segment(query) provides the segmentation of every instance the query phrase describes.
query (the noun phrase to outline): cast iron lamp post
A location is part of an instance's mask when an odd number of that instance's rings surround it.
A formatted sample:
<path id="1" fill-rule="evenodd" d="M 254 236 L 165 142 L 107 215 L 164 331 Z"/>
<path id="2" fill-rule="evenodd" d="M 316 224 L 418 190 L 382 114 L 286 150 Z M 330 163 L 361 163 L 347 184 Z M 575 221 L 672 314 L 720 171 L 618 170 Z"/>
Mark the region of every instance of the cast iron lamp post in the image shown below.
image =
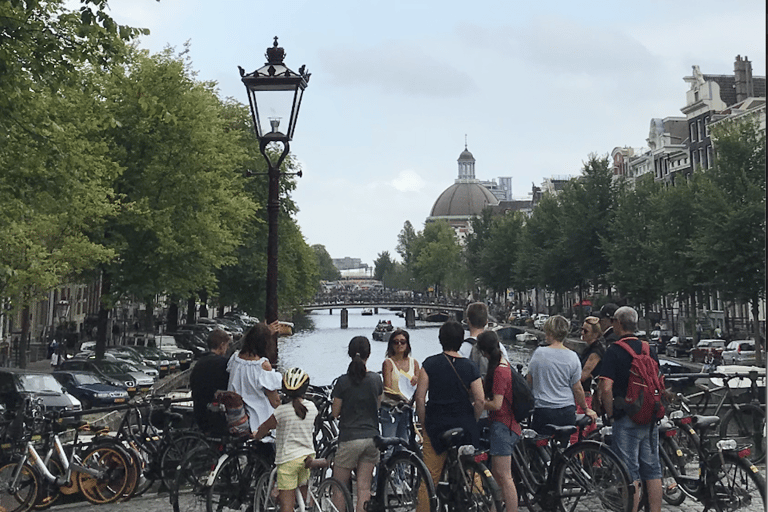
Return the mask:
<path id="1" fill-rule="evenodd" d="M 280 167 L 289 151 L 289 143 L 292 139 L 304 90 L 307 86 L 310 76 L 302 64 L 298 73 L 290 70 L 283 62 L 285 51 L 278 44 L 276 36 L 272 47 L 266 50 L 267 63 L 262 67 L 248 74 L 239 66 L 241 79 L 247 90 L 252 117 L 261 152 L 268 164 L 268 201 L 267 205 L 268 221 L 267 273 L 266 284 L 266 310 L 265 319 L 268 324 L 278 319 L 277 285 L 278 277 L 278 217 L 280 205 L 279 190 Z M 266 148 L 271 144 L 282 145 L 282 151 L 270 154 Z M 287 120 L 282 133 L 279 129 L 282 120 Z"/>

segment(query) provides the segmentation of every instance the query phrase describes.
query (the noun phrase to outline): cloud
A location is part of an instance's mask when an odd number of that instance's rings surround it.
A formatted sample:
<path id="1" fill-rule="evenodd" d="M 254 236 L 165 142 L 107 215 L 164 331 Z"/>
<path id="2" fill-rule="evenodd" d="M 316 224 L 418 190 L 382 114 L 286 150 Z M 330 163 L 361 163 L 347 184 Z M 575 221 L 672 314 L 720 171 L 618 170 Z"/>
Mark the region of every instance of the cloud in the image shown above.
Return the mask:
<path id="1" fill-rule="evenodd" d="M 401 94 L 430 97 L 450 97 L 463 96 L 476 89 L 471 76 L 463 70 L 437 59 L 436 55 L 424 52 L 418 43 L 402 41 L 394 42 L 390 41 L 367 49 L 340 47 L 327 48 L 319 52 L 320 64 L 324 71 L 337 86 L 371 86 L 389 94 Z"/>
<path id="2" fill-rule="evenodd" d="M 425 182 L 418 173 L 410 170 L 402 170 L 390 183 L 395 189 L 401 192 L 419 192 L 424 187 Z"/>

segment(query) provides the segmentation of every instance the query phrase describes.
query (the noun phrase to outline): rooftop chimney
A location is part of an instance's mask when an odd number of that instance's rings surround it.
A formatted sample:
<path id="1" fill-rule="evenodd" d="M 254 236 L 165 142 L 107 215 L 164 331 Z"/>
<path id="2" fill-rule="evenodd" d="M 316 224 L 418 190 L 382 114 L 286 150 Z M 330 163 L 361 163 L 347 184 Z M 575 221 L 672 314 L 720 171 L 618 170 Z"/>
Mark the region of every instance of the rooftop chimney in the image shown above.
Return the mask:
<path id="1" fill-rule="evenodd" d="M 741 102 L 747 98 L 754 95 L 754 87 L 752 77 L 752 69 L 751 64 L 746 55 L 743 59 L 737 54 L 734 66 L 736 101 L 737 103 Z"/>

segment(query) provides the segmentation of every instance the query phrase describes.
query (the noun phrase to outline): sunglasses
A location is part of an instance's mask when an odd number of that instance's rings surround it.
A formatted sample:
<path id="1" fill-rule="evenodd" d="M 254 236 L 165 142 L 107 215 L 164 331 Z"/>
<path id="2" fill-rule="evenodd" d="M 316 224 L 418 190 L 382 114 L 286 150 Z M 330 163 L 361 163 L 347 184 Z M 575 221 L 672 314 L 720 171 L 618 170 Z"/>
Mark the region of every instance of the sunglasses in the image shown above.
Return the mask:
<path id="1" fill-rule="evenodd" d="M 403 339 L 395 339 L 397 340 L 392 340 L 393 344 L 407 345 L 407 340 Z"/>

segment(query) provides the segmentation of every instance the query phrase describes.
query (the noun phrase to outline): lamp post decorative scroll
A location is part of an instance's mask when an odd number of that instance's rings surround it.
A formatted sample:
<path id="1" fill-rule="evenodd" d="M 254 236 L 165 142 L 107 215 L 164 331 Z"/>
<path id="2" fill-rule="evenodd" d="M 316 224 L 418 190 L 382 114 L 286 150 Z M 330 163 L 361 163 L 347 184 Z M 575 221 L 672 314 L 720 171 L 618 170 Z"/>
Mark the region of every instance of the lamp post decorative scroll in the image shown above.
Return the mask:
<path id="1" fill-rule="evenodd" d="M 266 322 L 271 323 L 278 319 L 277 287 L 278 269 L 278 217 L 280 204 L 279 189 L 280 168 L 289 151 L 289 143 L 292 139 L 304 91 L 308 84 L 310 74 L 302 64 L 298 73 L 291 70 L 284 64 L 285 52 L 283 48 L 278 46 L 278 39 L 276 35 L 272 46 L 266 50 L 267 61 L 264 66 L 250 73 L 246 73 L 242 67 L 238 67 L 242 81 L 247 90 L 252 118 L 259 143 L 260 151 L 268 165 L 268 179 L 269 183 L 267 208 L 268 218 L 267 274 L 266 291 Z M 266 150 L 270 144 L 282 145 L 282 151 L 271 154 Z M 280 131 L 281 122 L 287 118 L 284 132 Z"/>

